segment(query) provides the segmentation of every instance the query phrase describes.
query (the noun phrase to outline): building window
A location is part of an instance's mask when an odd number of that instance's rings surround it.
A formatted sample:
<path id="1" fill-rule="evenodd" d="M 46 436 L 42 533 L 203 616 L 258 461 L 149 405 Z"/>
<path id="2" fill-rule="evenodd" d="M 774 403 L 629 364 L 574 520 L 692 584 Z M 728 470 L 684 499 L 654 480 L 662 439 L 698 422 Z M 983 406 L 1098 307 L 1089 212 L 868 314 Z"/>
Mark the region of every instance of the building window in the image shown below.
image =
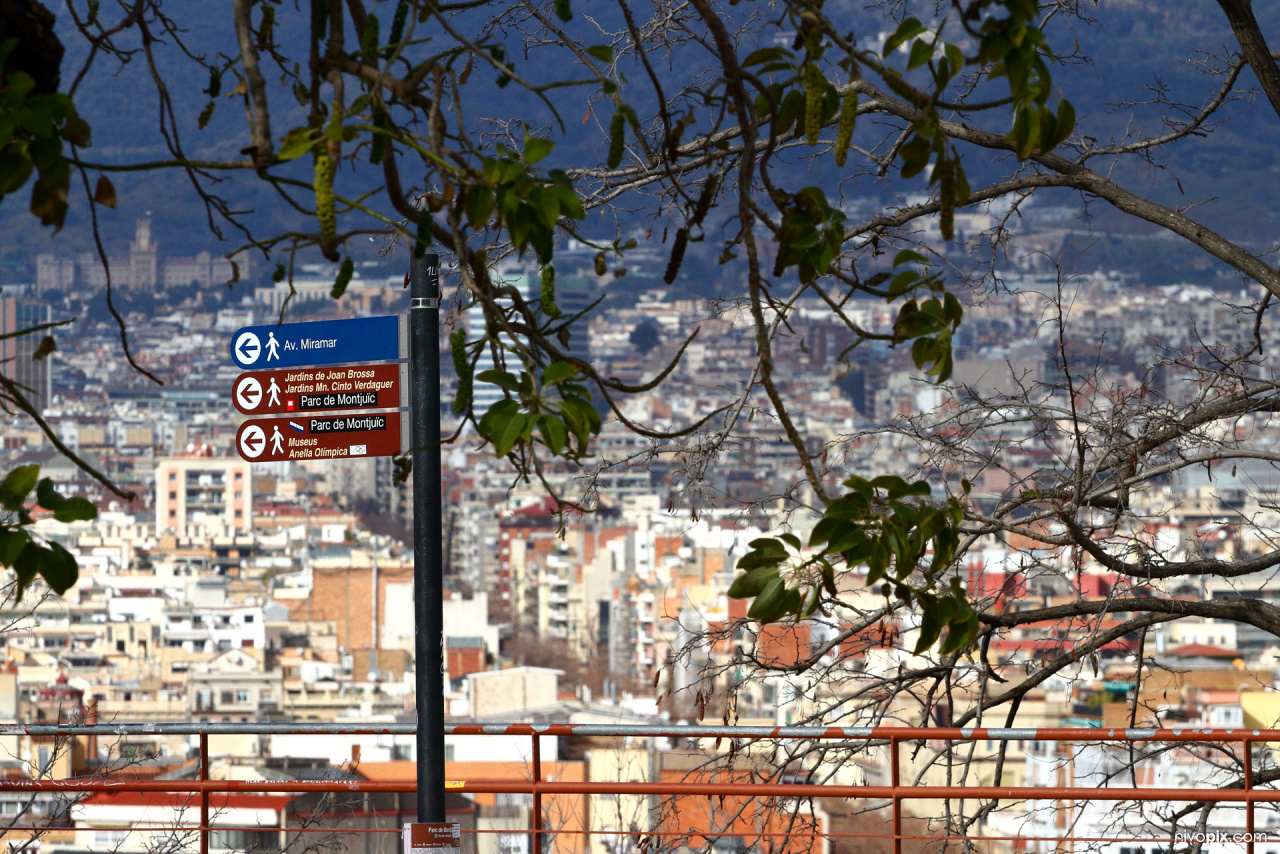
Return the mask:
<path id="1" fill-rule="evenodd" d="M 236 690 L 236 703 L 241 704 L 249 703 L 249 691 L 244 689 Z"/>
<path id="2" fill-rule="evenodd" d="M 93 848 L 102 849 L 115 849 L 121 847 L 128 838 L 129 833 L 128 829 L 95 829 L 91 835 Z"/>
<path id="3" fill-rule="evenodd" d="M 177 492 L 175 491 L 170 491 L 169 494 L 169 499 L 172 500 L 176 500 L 177 498 Z"/>
<path id="4" fill-rule="evenodd" d="M 177 475 L 176 471 L 170 471 L 168 478 L 171 482 L 177 480 Z"/>
<path id="5" fill-rule="evenodd" d="M 250 624 L 254 622 L 254 615 L 250 614 L 243 615 L 243 623 Z"/>
<path id="6" fill-rule="evenodd" d="M 240 509 L 235 509 L 234 514 L 235 518 L 240 519 L 238 518 L 243 518 L 243 511 Z"/>
<path id="7" fill-rule="evenodd" d="M 233 478 L 237 481 L 243 480 L 243 472 L 240 471 L 236 471 Z"/>
<path id="8" fill-rule="evenodd" d="M 222 691 L 220 695 L 220 702 L 223 704 L 231 704 L 233 701 L 233 692 L 229 691 Z"/>

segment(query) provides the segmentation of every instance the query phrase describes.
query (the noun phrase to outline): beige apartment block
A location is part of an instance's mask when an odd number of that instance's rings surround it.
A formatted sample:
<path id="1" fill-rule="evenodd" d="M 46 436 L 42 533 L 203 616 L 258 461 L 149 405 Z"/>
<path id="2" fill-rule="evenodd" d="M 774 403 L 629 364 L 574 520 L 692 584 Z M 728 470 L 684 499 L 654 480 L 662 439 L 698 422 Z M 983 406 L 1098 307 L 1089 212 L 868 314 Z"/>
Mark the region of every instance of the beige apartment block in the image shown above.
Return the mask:
<path id="1" fill-rule="evenodd" d="M 156 463 L 156 526 L 158 532 L 186 532 L 189 526 L 214 525 L 237 531 L 252 531 L 252 494 L 250 464 L 242 460 L 201 456 L 184 456 L 161 459 Z"/>

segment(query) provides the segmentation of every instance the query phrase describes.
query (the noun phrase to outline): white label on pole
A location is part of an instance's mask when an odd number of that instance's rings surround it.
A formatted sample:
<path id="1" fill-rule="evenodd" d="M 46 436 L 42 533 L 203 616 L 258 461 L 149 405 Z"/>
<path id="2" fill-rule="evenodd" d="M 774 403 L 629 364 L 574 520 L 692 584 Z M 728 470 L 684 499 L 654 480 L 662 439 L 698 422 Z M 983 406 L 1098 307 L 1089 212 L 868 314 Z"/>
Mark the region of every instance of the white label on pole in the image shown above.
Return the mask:
<path id="1" fill-rule="evenodd" d="M 443 823 L 406 823 L 403 827 L 403 854 L 460 854 L 460 825 L 454 821 Z"/>

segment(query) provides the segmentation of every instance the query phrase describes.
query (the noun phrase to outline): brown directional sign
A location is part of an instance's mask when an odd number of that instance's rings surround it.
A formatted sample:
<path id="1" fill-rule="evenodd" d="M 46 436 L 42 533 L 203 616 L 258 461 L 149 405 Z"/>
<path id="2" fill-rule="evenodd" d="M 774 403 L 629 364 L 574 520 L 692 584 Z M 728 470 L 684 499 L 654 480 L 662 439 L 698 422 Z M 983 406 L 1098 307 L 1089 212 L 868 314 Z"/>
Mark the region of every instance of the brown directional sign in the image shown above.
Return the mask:
<path id="1" fill-rule="evenodd" d="M 242 458 L 251 462 L 295 461 L 390 456 L 406 451 L 409 445 L 409 419 L 397 411 L 387 412 L 366 412 L 332 415 L 299 415 L 291 417 L 251 419 L 240 426 L 236 436 L 236 448 Z"/>
<path id="2" fill-rule="evenodd" d="M 375 409 L 400 408 L 408 405 L 407 364 L 390 363 L 386 364 L 304 368 L 243 373 L 234 382 L 232 396 L 235 407 L 242 413 L 252 416 L 357 409 Z"/>

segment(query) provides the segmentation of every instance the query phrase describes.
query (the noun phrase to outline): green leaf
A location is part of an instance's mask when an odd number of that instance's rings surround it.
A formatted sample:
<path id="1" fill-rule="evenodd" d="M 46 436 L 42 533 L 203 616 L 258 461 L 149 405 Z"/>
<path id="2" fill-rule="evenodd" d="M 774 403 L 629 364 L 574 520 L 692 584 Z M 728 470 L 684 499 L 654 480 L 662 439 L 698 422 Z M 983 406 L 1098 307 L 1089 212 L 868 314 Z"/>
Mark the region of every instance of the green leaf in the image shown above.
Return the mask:
<path id="1" fill-rule="evenodd" d="M 27 532 L 17 528 L 7 528 L 0 528 L 0 564 L 7 566 L 12 566 L 23 549 L 30 540 L 30 536 Z"/>
<path id="2" fill-rule="evenodd" d="M 517 393 L 520 391 L 520 383 L 517 377 L 509 372 L 499 369 L 490 369 L 481 372 L 475 376 L 475 381 L 490 383 L 511 391 Z"/>
<path id="3" fill-rule="evenodd" d="M 579 367 L 565 362 L 556 362 L 547 366 L 542 372 L 541 381 L 544 386 L 556 385 L 576 376 L 579 372 Z"/>
<path id="4" fill-rule="evenodd" d="M 290 161 L 298 158 L 310 152 L 314 146 L 316 141 L 315 133 L 312 129 L 299 127 L 293 129 L 287 133 L 276 156 L 279 161 Z"/>
<path id="5" fill-rule="evenodd" d="M 65 502 L 66 498 L 61 495 L 55 488 L 51 479 L 47 478 L 40 479 L 36 487 L 36 501 L 39 506 L 49 510 L 54 510 Z"/>
<path id="6" fill-rule="evenodd" d="M 40 570 L 40 565 L 43 559 L 44 549 L 35 543 L 28 540 L 12 564 L 16 579 L 15 600 L 20 601 L 25 590 L 35 578 Z"/>
<path id="7" fill-rule="evenodd" d="M 1067 139 L 1074 130 L 1076 119 L 1074 108 L 1067 99 L 1062 99 L 1059 104 L 1054 124 L 1054 130 L 1052 134 L 1046 134 L 1041 150 L 1045 152 L 1051 151 Z"/>
<path id="8" fill-rule="evenodd" d="M 947 636 L 939 651 L 943 655 L 949 655 L 959 651 L 974 641 L 980 628 L 980 623 L 975 613 L 964 602 L 964 606 L 968 612 L 965 617 L 958 619 L 953 619 L 948 627 Z"/>
<path id="9" fill-rule="evenodd" d="M 756 65 L 761 65 L 786 60 L 793 59 L 793 53 L 788 49 L 781 47 L 769 47 L 755 50 L 742 61 L 743 67 L 750 67 Z"/>
<path id="10" fill-rule="evenodd" d="M 932 603 L 923 609 L 919 637 L 913 653 L 918 655 L 928 650 L 937 640 L 943 627 L 940 611 L 936 603 Z"/>
<path id="11" fill-rule="evenodd" d="M 60 595 L 75 585 L 78 579 L 78 566 L 74 556 L 58 543 L 52 541 L 47 549 L 42 549 L 41 558 L 38 565 L 40 573 L 50 588 L 56 593 Z"/>
<path id="12" fill-rule="evenodd" d="M 754 568 L 735 577 L 727 593 L 730 598 L 741 599 L 757 597 L 771 581 L 778 578 L 777 565 Z"/>
<path id="13" fill-rule="evenodd" d="M 934 52 L 933 45 L 924 40 L 917 40 L 912 44 L 906 69 L 911 70 L 924 65 L 929 62 Z"/>
<path id="14" fill-rule="evenodd" d="M 524 145 L 524 159 L 526 163 L 533 164 L 539 162 L 551 153 L 555 146 L 554 142 L 550 140 L 533 137 L 526 137 Z"/>
<path id="15" fill-rule="evenodd" d="M 785 586 L 781 578 L 775 575 L 765 585 L 748 610 L 747 617 L 762 623 L 769 623 L 775 621 L 786 613 L 785 604 L 789 591 Z"/>
<path id="16" fill-rule="evenodd" d="M 850 554 L 856 554 L 855 549 L 865 547 L 867 542 L 867 534 L 856 526 L 842 523 L 843 527 L 836 535 L 831 538 L 826 550 L 832 553 L 840 553 L 846 556 L 847 561 Z"/>
<path id="17" fill-rule="evenodd" d="M 898 251 L 893 260 L 893 266 L 897 267 L 903 264 L 910 263 L 928 264 L 928 260 L 924 255 L 914 250 L 908 250 Z"/>
<path id="18" fill-rule="evenodd" d="M 591 56 L 602 62 L 608 63 L 612 61 L 613 55 L 612 47 L 608 45 L 595 45 L 586 48 L 586 52 Z"/>
<path id="19" fill-rule="evenodd" d="M 870 498 L 866 495 L 856 492 L 851 494 L 839 497 L 828 505 L 824 515 L 828 518 L 850 521 L 861 520 L 870 511 Z"/>
<path id="20" fill-rule="evenodd" d="M 882 57 L 887 57 L 909 40 L 918 36 L 927 30 L 919 20 L 908 17 L 886 41 L 882 53 Z"/>
<path id="21" fill-rule="evenodd" d="M 520 439 L 526 428 L 533 418 L 527 413 L 517 413 L 512 416 L 494 442 L 496 456 L 506 456 Z"/>
<path id="22" fill-rule="evenodd" d="M 558 220 L 559 209 L 557 195 L 541 188 L 537 188 L 530 193 L 528 199 L 528 207 L 534 210 L 538 220 L 548 229 L 553 228 Z"/>
<path id="23" fill-rule="evenodd" d="M 788 554 L 787 550 L 779 540 L 772 538 L 757 538 L 748 544 L 751 549 L 766 555 L 777 557 L 780 560 L 786 558 Z"/>
<path id="24" fill-rule="evenodd" d="M 464 207 L 469 225 L 473 228 L 477 228 L 487 223 L 494 206 L 495 200 L 493 190 L 483 184 L 473 184 L 466 192 Z"/>
<path id="25" fill-rule="evenodd" d="M 585 210 L 581 200 L 571 186 L 560 185 L 555 188 L 555 192 L 558 199 L 561 211 L 564 216 L 577 220 L 585 219 Z"/>
<path id="26" fill-rule="evenodd" d="M 563 421 L 558 417 L 551 415 L 543 415 L 538 418 L 539 430 L 548 448 L 553 455 L 560 455 L 564 448 L 567 438 L 567 431 Z"/>
<path id="27" fill-rule="evenodd" d="M 957 45 L 948 43 L 945 47 L 945 53 L 949 63 L 952 75 L 958 74 L 965 64 L 965 59 L 962 51 Z"/>
<path id="28" fill-rule="evenodd" d="M 871 482 L 873 488 L 885 490 L 891 499 L 906 493 L 910 488 L 904 479 L 895 475 L 887 475 L 874 478 Z"/>
<path id="29" fill-rule="evenodd" d="M 809 545 L 813 547 L 827 543 L 833 536 L 837 536 L 847 524 L 844 520 L 828 517 L 824 517 L 817 522 L 811 533 Z"/>
<path id="30" fill-rule="evenodd" d="M 493 404 L 481 418 L 477 426 L 478 431 L 485 437 L 493 437 L 518 410 L 519 406 L 518 402 L 507 397 Z"/>
<path id="31" fill-rule="evenodd" d="M 0 505 L 7 510 L 16 512 L 21 509 L 32 489 L 36 486 L 40 466 L 32 464 L 18 467 L 11 471 L 0 483 Z"/>
<path id="32" fill-rule="evenodd" d="M 97 508 L 90 500 L 80 497 L 73 497 L 65 500 L 63 504 L 54 510 L 54 517 L 57 521 L 67 523 L 78 521 L 88 521 L 97 517 Z"/>

